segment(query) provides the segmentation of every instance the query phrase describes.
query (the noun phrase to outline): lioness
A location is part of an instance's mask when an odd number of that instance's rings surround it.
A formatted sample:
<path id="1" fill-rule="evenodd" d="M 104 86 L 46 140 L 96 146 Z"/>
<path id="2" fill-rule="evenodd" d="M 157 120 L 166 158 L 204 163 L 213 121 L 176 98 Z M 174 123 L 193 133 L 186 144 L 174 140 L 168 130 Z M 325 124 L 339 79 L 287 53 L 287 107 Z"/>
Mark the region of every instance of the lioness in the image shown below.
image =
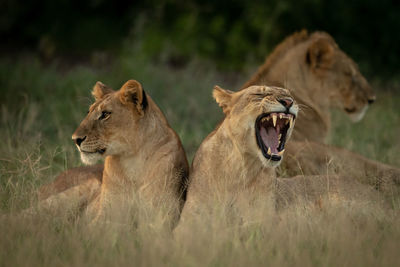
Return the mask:
<path id="1" fill-rule="evenodd" d="M 309 141 L 325 143 L 331 129 L 331 107 L 339 107 L 355 121 L 362 119 L 369 105 L 374 102 L 376 97 L 372 89 L 364 77 L 360 72 L 356 63 L 342 51 L 331 36 L 324 32 L 316 32 L 310 35 L 304 30 L 288 37 L 275 48 L 255 74 L 242 86 L 242 90 L 252 85 L 262 85 L 266 82 L 279 82 L 290 88 L 293 96 L 302 108 L 302 112 L 297 121 L 297 126 L 293 133 L 293 140 L 300 141 Z"/>
<path id="2" fill-rule="evenodd" d="M 192 164 L 187 195 L 187 199 L 182 216 L 182 221 L 199 207 L 208 204 L 212 205 L 223 202 L 232 202 L 235 206 L 240 207 L 261 198 L 268 198 L 274 186 L 275 174 L 274 168 L 282 161 L 286 143 L 292 132 L 298 111 L 298 106 L 294 101 L 288 90 L 276 87 L 260 86 L 252 86 L 245 90 L 237 92 L 228 91 L 216 86 L 213 92 L 214 97 L 225 114 L 225 118 L 222 122 L 202 143 L 196 153 Z"/>
<path id="3" fill-rule="evenodd" d="M 78 195 L 82 198 L 79 204 L 91 201 L 89 208 L 89 213 L 97 218 L 103 217 L 110 217 L 117 213 L 127 213 L 123 208 L 132 196 L 136 196 L 157 207 L 161 205 L 166 206 L 175 218 L 179 215 L 184 201 L 184 187 L 188 173 L 188 165 L 184 150 L 179 138 L 169 125 L 166 119 L 158 107 L 143 89 L 140 83 L 134 80 L 128 80 L 119 91 L 114 91 L 98 81 L 92 91 L 96 101 L 90 108 L 88 114 L 74 133 L 72 137 L 80 152 L 82 161 L 86 164 L 93 164 L 101 159 L 105 159 L 104 167 L 99 165 L 74 169 L 63 174 L 52 184 L 42 189 L 42 193 L 50 195 L 46 202 L 56 200 L 62 195 L 64 200 L 68 194 L 81 190 Z M 49 194 L 52 190 L 61 193 L 54 195 Z M 72 182 L 66 181 L 71 178 L 75 178 Z"/>
<path id="4" fill-rule="evenodd" d="M 300 176 L 288 179 L 276 179 L 275 169 L 282 161 L 286 145 L 292 133 L 298 113 L 299 108 L 288 90 L 279 87 L 263 86 L 252 86 L 243 91 L 234 92 L 222 89 L 216 85 L 212 94 L 225 114 L 225 118 L 222 122 L 202 143 L 195 155 L 190 172 L 187 199 L 182 214 L 180 223 L 176 231 L 178 236 L 185 232 L 190 233 L 187 225 L 192 225 L 187 221 L 196 220 L 196 216 L 215 212 L 215 207 L 222 207 L 223 216 L 232 213 L 247 222 L 255 222 L 246 215 L 264 217 L 270 215 L 265 213 L 270 203 L 273 212 L 276 205 L 281 207 L 298 199 L 317 200 L 323 196 L 330 193 L 336 196 L 353 197 L 354 191 L 357 195 L 369 193 L 369 189 L 360 185 L 356 182 L 337 176 L 312 176 L 306 177 Z M 222 209 L 217 209 L 217 216 Z"/>
<path id="5" fill-rule="evenodd" d="M 266 82 L 271 81 L 279 82 L 292 89 L 291 93 L 302 108 L 302 112 L 297 119 L 297 126 L 293 133 L 292 142 L 286 149 L 287 156 L 283 166 L 285 176 L 320 174 L 326 174 L 329 162 L 331 169 L 340 170 L 349 175 L 369 184 L 373 184 L 380 188 L 384 188 L 394 182 L 400 183 L 400 170 L 391 166 L 367 159 L 360 155 L 341 148 L 325 145 L 331 129 L 331 108 L 339 107 L 354 121 L 360 120 L 364 115 L 369 105 L 375 101 L 375 95 L 367 81 L 360 72 L 356 63 L 343 52 L 329 34 L 322 32 L 316 32 L 309 35 L 305 30 L 290 36 L 278 45 L 262 66 L 242 88 L 246 88 L 252 85 L 262 85 Z"/>

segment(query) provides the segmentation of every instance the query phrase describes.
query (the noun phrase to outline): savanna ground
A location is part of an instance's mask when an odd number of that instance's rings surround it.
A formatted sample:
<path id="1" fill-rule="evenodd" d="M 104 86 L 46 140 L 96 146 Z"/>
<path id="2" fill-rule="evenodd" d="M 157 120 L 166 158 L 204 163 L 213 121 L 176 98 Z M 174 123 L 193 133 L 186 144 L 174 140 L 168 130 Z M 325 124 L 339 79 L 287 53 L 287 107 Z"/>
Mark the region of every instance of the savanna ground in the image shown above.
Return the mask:
<path id="1" fill-rule="evenodd" d="M 227 208 L 216 205 L 214 218 L 203 216 L 192 222 L 192 233 L 187 233 L 183 239 L 174 239 L 164 226 L 162 217 L 147 212 L 143 206 L 135 205 L 131 224 L 117 227 L 108 225 L 89 228 L 86 221 L 61 212 L 41 213 L 28 217 L 14 216 L 18 211 L 35 203 L 37 186 L 48 182 L 65 169 L 81 165 L 78 153 L 71 140 L 71 134 L 86 114 L 89 104 L 93 101 L 89 91 L 98 79 L 117 90 L 127 79 L 138 79 L 164 112 L 170 123 L 180 136 L 190 161 L 202 140 L 215 126 L 222 117 L 222 113 L 211 97 L 211 90 L 215 83 L 227 89 L 237 89 L 256 67 L 252 65 L 243 73 L 220 73 L 210 63 L 195 59 L 186 67 L 177 69 L 162 60 L 162 55 L 157 63 L 141 55 L 139 47 L 125 47 L 122 53 L 111 60 L 106 60 L 100 55 L 94 56 L 90 62 L 68 65 L 61 61 L 45 64 L 33 56 L 25 55 L 18 58 L 5 58 L 0 60 L 0 97 L 1 101 L 0 134 L 0 212 L 7 215 L 0 217 L 0 266 L 99 266 L 122 265 L 147 266 L 269 266 L 394 266 L 399 263 L 398 252 L 400 245 L 400 199 L 394 195 L 391 206 L 388 210 L 369 202 L 355 203 L 328 203 L 321 208 L 299 205 L 277 214 L 270 208 L 250 211 L 259 219 L 252 221 L 227 215 Z M 377 102 L 371 107 L 363 121 L 352 125 L 340 111 L 335 113 L 335 134 L 331 142 L 377 160 L 400 167 L 400 142 L 398 136 L 400 132 L 400 84 L 393 82 L 388 85 L 381 81 L 372 81 L 377 93 Z"/>

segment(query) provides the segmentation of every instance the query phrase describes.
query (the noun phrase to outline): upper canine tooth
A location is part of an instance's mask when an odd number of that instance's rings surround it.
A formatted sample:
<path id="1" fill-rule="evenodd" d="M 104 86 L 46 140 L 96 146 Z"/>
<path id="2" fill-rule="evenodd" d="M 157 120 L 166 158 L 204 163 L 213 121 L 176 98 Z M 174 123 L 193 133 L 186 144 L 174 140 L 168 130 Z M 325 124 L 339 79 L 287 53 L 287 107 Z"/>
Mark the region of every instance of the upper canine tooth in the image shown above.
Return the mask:
<path id="1" fill-rule="evenodd" d="M 290 117 L 289 121 L 290 123 L 290 127 L 294 126 L 293 125 L 293 117 Z"/>
<path id="2" fill-rule="evenodd" d="M 272 114 L 273 124 L 274 128 L 276 126 L 277 116 L 276 114 Z"/>

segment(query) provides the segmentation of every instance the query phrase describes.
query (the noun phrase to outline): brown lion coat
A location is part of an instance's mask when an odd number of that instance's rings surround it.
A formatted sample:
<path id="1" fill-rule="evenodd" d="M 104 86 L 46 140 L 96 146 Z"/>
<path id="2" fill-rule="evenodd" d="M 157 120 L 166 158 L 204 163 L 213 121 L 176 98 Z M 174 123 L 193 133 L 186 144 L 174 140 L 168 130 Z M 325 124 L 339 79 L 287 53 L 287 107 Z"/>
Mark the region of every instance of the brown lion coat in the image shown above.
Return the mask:
<path id="1" fill-rule="evenodd" d="M 48 202 L 57 198 L 59 194 L 51 195 L 52 191 L 64 193 L 84 188 L 88 183 L 92 185 L 80 204 L 83 205 L 95 198 L 89 205 L 89 213 L 97 218 L 105 218 L 110 219 L 117 213 L 121 214 L 126 213 L 130 199 L 139 198 L 156 207 L 163 206 L 177 218 L 183 205 L 184 199 L 184 188 L 188 174 L 188 165 L 183 147 L 176 133 L 172 130 L 163 114 L 154 102 L 143 90 L 138 81 L 130 80 L 124 84 L 119 91 L 114 91 L 98 81 L 93 90 L 96 101 L 90 108 L 88 114 L 72 136 L 81 154 L 82 161 L 88 164 L 96 163 L 100 159 L 105 159 L 104 170 L 101 165 L 77 168 L 63 173 L 50 185 L 41 189 L 43 197 L 51 196 L 44 201 Z M 72 184 L 65 181 L 69 179 L 78 184 Z M 84 191 L 81 195 L 85 196 Z"/>
<path id="2" fill-rule="evenodd" d="M 305 31 L 301 31 L 286 38 L 282 43 L 278 45 L 265 62 L 242 88 L 242 89 L 252 85 L 261 85 L 272 81 L 280 83 L 291 90 L 291 92 L 301 108 L 296 124 L 292 139 L 286 150 L 286 158 L 282 165 L 285 176 L 326 174 L 327 172 L 342 173 L 378 188 L 390 188 L 392 184 L 400 184 L 400 169 L 367 159 L 362 156 L 342 148 L 326 145 L 328 137 L 331 133 L 331 108 L 338 108 L 342 110 L 354 121 L 360 120 L 370 104 L 374 102 L 375 96 L 370 86 L 359 70 L 355 62 L 343 52 L 329 34 L 322 32 L 317 32 L 309 34 Z"/>
<path id="3" fill-rule="evenodd" d="M 284 107 L 279 100 L 283 98 L 292 99 L 289 93 L 286 89 L 264 86 L 252 86 L 245 90 L 234 92 L 215 87 L 213 94 L 216 100 L 223 110 L 226 116 L 220 125 L 203 141 L 195 155 L 190 172 L 187 199 L 182 215 L 181 221 L 188 220 L 203 209 L 210 209 L 214 206 L 233 206 L 243 212 L 255 201 L 260 201 L 266 204 L 271 204 L 271 198 L 275 182 L 275 167 L 279 165 L 281 158 L 277 161 L 267 158 L 263 153 L 256 137 L 258 125 L 258 118 L 276 112 L 297 115 L 298 107 L 295 103 L 288 108 Z M 289 138 L 293 127 L 292 123 L 288 129 L 285 140 Z"/>

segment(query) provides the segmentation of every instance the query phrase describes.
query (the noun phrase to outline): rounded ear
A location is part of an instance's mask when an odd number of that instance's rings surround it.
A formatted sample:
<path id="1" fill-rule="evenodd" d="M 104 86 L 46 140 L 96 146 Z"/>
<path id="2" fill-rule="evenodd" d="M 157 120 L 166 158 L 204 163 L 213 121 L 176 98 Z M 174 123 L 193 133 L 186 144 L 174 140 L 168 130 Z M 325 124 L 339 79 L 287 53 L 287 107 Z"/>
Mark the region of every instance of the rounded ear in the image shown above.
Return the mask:
<path id="1" fill-rule="evenodd" d="M 114 91 L 112 89 L 101 82 L 99 81 L 97 81 L 93 88 L 92 93 L 96 101 L 99 100 L 105 96 L 105 95 L 110 93 Z"/>
<path id="2" fill-rule="evenodd" d="M 223 89 L 220 87 L 216 85 L 213 90 L 213 97 L 214 97 L 216 101 L 223 110 L 224 113 L 227 114 L 229 113 L 231 108 L 231 104 L 232 96 L 234 93 L 233 91 Z"/>
<path id="3" fill-rule="evenodd" d="M 312 70 L 325 69 L 326 69 L 330 68 L 333 63 L 334 55 L 334 49 L 335 49 L 332 43 L 328 39 L 324 38 L 320 38 L 311 43 L 311 44 L 307 51 L 306 56 L 306 63 L 310 66 Z"/>
<path id="4" fill-rule="evenodd" d="M 139 115 L 143 116 L 145 108 L 146 108 L 147 104 L 147 98 L 142 86 L 138 81 L 134 80 L 129 80 L 121 87 L 120 92 L 120 101 L 125 105 L 131 106 L 137 111 Z"/>

